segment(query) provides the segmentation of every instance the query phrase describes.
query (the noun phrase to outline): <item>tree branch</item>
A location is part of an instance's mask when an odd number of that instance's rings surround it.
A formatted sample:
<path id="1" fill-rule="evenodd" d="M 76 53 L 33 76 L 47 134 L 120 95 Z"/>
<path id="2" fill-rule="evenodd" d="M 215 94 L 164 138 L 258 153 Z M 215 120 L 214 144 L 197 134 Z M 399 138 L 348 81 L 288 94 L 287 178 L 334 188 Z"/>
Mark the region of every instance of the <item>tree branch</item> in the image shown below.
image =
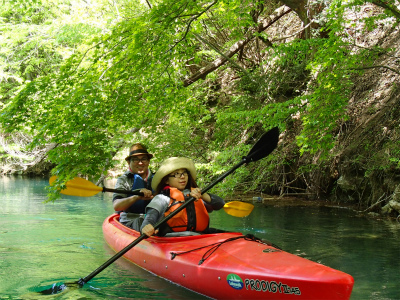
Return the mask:
<path id="1" fill-rule="evenodd" d="M 183 40 L 185 39 L 190 29 L 191 25 L 191 23 L 195 21 L 195 20 L 199 18 L 205 13 L 214 5 L 218 2 L 217 1 L 213 1 L 212 3 L 201 12 L 193 16 L 192 17 L 189 21 L 188 26 L 187 24 L 186 29 L 184 34 L 182 38 L 174 43 L 174 45 L 166 52 L 169 52 L 178 44 Z"/>
<path id="2" fill-rule="evenodd" d="M 146 2 L 149 8 L 152 9 L 152 7 L 151 3 L 147 0 L 146 1 Z"/>
<path id="3" fill-rule="evenodd" d="M 400 11 L 395 7 L 397 6 L 388 3 L 388 1 L 374 0 L 373 0 L 370 2 L 378 6 L 388 10 L 393 13 L 394 16 L 398 19 L 400 19 Z"/>
<path id="4" fill-rule="evenodd" d="M 366 69 L 381 68 L 385 68 L 392 71 L 393 72 L 394 72 L 399 75 L 400 75 L 400 71 L 398 71 L 390 67 L 382 65 L 375 65 L 377 66 L 372 66 L 356 68 L 351 68 L 354 70 L 362 70 Z"/>
<path id="5" fill-rule="evenodd" d="M 253 39 L 256 37 L 256 33 L 260 33 L 260 32 L 264 31 L 285 15 L 293 10 L 289 8 L 282 13 L 272 19 L 265 20 L 259 24 L 256 29 L 251 32 L 251 33 L 245 40 L 239 41 L 232 46 L 228 51 L 221 55 L 221 57 L 215 60 L 209 64 L 205 67 L 201 69 L 196 73 L 183 81 L 185 88 L 198 80 L 205 78 L 208 74 L 215 70 L 224 64 L 240 50 Z"/>

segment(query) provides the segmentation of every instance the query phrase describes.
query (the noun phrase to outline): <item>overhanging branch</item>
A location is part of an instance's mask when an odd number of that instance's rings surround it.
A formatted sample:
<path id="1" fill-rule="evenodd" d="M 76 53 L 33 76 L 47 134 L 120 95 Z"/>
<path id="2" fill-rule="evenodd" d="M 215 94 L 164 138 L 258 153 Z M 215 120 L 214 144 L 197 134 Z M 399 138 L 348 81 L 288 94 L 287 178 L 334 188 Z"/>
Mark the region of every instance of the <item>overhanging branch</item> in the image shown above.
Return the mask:
<path id="1" fill-rule="evenodd" d="M 264 31 L 285 15 L 292 11 L 290 8 L 285 10 L 281 13 L 273 18 L 272 19 L 264 20 L 249 34 L 247 38 L 234 44 L 229 50 L 220 57 L 209 64 L 205 67 L 201 69 L 193 75 L 183 81 L 185 88 L 200 79 L 204 79 L 208 74 L 217 69 L 224 64 L 247 44 L 256 37 L 256 33 L 260 33 L 260 32 Z M 280 11 L 285 7 L 283 7 L 278 11 Z"/>
<path id="2" fill-rule="evenodd" d="M 400 72 L 397 70 L 388 66 L 382 65 L 375 65 L 373 66 L 368 66 L 357 68 L 352 68 L 352 70 L 361 70 L 377 68 L 384 68 L 389 70 L 399 75 L 400 75 Z"/>

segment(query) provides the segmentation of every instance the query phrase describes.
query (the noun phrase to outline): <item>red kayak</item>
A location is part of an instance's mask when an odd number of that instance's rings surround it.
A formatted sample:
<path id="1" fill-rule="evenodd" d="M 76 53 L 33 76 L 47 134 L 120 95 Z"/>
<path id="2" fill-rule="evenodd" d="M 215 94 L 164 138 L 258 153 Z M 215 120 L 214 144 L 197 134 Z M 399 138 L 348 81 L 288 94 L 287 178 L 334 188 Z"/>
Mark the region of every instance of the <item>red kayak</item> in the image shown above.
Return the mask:
<path id="1" fill-rule="evenodd" d="M 345 273 L 283 251 L 252 236 L 245 236 L 240 233 L 230 232 L 179 237 L 151 237 L 142 241 L 124 255 L 127 259 L 146 270 L 195 292 L 216 299 L 325 299 L 349 299 L 354 282 L 353 277 Z M 104 221 L 103 226 L 104 237 L 107 242 L 117 253 L 139 236 L 138 232 L 124 226 L 118 222 L 118 214 L 113 214 Z"/>

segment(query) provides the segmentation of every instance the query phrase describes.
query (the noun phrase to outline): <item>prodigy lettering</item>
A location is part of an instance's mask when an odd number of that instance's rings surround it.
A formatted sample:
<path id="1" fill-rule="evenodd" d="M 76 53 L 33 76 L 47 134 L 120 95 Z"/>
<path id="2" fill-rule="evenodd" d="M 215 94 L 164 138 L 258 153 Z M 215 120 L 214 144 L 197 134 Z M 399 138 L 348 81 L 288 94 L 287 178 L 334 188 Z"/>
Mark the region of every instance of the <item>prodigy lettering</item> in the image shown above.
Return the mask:
<path id="1" fill-rule="evenodd" d="M 301 290 L 297 287 L 291 287 L 286 284 L 284 284 L 280 282 L 278 283 L 274 281 L 268 281 L 256 279 L 245 279 L 244 284 L 247 290 L 252 290 L 266 292 L 278 293 L 276 292 L 287 294 L 301 295 Z"/>

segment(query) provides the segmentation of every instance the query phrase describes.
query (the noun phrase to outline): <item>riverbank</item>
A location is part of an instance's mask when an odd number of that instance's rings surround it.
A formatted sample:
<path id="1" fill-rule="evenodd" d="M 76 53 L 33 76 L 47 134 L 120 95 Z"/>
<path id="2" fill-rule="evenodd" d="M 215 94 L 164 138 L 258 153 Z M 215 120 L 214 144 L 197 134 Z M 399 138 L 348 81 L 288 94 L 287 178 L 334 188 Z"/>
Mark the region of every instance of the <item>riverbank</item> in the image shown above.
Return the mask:
<path id="1" fill-rule="evenodd" d="M 336 203 L 326 200 L 312 200 L 304 198 L 292 196 L 280 196 L 262 195 L 253 193 L 249 193 L 240 195 L 234 198 L 227 198 L 226 201 L 241 201 L 253 203 L 261 203 L 266 206 L 281 207 L 297 207 L 295 206 L 304 207 L 319 207 L 340 208 L 350 210 L 356 213 L 360 217 L 364 216 L 365 217 L 384 220 L 394 220 L 400 223 L 400 216 L 396 210 L 396 212 L 386 213 L 384 211 L 380 213 L 370 211 L 370 207 L 361 211 L 358 204 L 346 203 Z"/>

